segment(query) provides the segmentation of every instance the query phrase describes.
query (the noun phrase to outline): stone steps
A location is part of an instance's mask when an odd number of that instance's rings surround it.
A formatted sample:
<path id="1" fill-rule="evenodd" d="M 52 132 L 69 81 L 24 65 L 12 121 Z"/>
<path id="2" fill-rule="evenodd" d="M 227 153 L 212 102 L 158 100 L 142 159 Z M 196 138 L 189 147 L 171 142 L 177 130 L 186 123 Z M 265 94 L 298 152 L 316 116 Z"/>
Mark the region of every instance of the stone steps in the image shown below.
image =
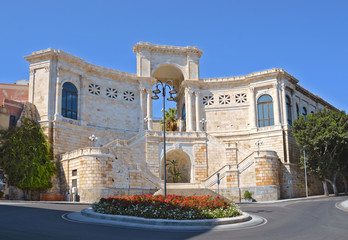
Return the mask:
<path id="1" fill-rule="evenodd" d="M 167 188 L 167 194 L 172 194 L 186 196 L 200 196 L 209 195 L 215 198 L 216 197 L 222 197 L 230 201 L 231 201 L 231 199 L 227 197 L 220 195 L 222 194 L 219 195 L 214 191 L 210 189 L 204 188 Z M 154 193 L 154 195 L 164 195 L 164 191 L 165 190 L 161 189 Z"/>

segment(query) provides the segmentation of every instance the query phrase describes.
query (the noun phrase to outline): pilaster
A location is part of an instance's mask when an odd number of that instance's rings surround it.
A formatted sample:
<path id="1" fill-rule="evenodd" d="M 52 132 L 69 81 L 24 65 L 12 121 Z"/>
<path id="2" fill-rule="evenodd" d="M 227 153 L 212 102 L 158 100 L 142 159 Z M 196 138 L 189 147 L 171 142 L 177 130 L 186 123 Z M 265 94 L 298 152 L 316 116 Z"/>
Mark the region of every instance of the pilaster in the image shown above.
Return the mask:
<path id="1" fill-rule="evenodd" d="M 152 110 L 152 100 L 151 95 L 152 97 L 152 93 L 151 89 L 148 89 L 146 90 L 147 94 L 147 115 L 148 121 L 147 119 L 148 130 L 153 130 L 153 126 L 152 113 L 153 115 Z"/>
<path id="2" fill-rule="evenodd" d="M 255 94 L 254 87 L 250 87 L 249 92 L 250 101 L 249 110 L 249 118 L 250 128 L 253 129 L 257 127 L 256 122 L 256 107 Z"/>
<path id="3" fill-rule="evenodd" d="M 274 125 L 278 126 L 279 124 L 280 126 L 280 108 L 279 89 L 279 85 L 280 84 L 277 83 L 273 84 L 273 96 L 274 102 L 273 100 L 274 106 Z"/>

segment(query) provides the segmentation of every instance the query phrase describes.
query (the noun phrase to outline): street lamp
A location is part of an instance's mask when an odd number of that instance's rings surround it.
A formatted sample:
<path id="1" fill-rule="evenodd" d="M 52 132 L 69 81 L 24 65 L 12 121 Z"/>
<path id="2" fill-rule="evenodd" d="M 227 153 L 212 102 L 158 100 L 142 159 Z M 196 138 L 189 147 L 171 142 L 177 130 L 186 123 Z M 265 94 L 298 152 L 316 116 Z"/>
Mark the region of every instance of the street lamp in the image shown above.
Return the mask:
<path id="1" fill-rule="evenodd" d="M 202 125 L 202 130 L 205 131 L 205 125 L 207 122 L 208 121 L 204 118 L 203 117 L 200 121 L 200 122 Z"/>
<path id="2" fill-rule="evenodd" d="M 144 122 L 147 123 L 152 120 L 150 117 L 146 116 L 144 119 Z"/>
<path id="3" fill-rule="evenodd" d="M 166 151 L 165 124 L 165 105 L 166 89 L 168 86 L 170 96 L 166 99 L 169 101 L 174 101 L 174 99 L 173 94 L 177 94 L 177 92 L 174 87 L 173 81 L 169 80 L 164 83 L 162 81 L 158 80 L 157 79 L 156 85 L 154 90 L 152 91 L 154 95 L 153 94 L 152 99 L 156 100 L 160 98 L 156 95 L 160 93 L 162 89 L 163 105 L 163 136 L 164 156 L 163 162 L 164 180 L 164 194 L 165 198 L 167 194 L 166 187 Z M 161 90 L 158 88 L 159 86 L 162 88 Z"/>
<path id="4" fill-rule="evenodd" d="M 257 145 L 258 149 L 258 156 L 260 152 L 260 146 L 264 143 L 260 140 L 259 139 L 256 143 L 255 141 L 255 145 Z"/>
<path id="5" fill-rule="evenodd" d="M 89 139 L 92 143 L 92 144 L 94 148 L 94 141 L 95 143 L 98 139 L 98 137 L 96 137 L 93 133 L 89 138 Z"/>
<path id="6" fill-rule="evenodd" d="M 303 150 L 304 160 L 304 164 L 305 176 L 305 180 L 306 194 L 307 199 L 308 197 L 308 188 L 307 177 L 306 162 L 306 158 L 305 145 Z"/>

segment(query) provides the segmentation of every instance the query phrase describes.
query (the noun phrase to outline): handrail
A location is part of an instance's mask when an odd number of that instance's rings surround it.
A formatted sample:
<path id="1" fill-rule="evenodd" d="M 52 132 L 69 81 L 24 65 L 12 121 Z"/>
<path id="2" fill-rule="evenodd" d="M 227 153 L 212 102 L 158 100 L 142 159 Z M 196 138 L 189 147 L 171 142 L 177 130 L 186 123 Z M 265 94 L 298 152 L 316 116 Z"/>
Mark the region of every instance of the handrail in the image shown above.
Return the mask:
<path id="1" fill-rule="evenodd" d="M 242 163 L 256 152 L 257 152 L 259 151 L 254 151 L 251 153 L 241 161 L 237 164 L 238 166 L 242 164 Z"/>
<path id="2" fill-rule="evenodd" d="M 224 168 L 228 166 L 229 167 L 233 166 L 231 164 L 227 164 L 225 165 L 216 171 L 204 180 L 202 181 L 205 182 L 207 181 L 219 172 Z"/>

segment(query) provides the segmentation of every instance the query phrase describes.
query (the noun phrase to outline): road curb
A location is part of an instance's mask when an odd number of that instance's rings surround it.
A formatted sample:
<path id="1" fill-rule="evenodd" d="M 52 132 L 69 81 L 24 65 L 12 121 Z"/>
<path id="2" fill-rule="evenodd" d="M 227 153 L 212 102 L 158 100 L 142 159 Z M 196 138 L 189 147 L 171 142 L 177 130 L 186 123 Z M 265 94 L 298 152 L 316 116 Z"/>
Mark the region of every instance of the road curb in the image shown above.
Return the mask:
<path id="1" fill-rule="evenodd" d="M 81 223 L 98 224 L 111 226 L 124 227 L 148 229 L 161 230 L 170 230 L 191 231 L 214 230 L 235 230 L 252 228 L 261 226 L 267 223 L 266 219 L 258 216 L 245 213 L 241 216 L 233 218 L 200 220 L 177 220 L 155 219 L 148 219 L 130 216 L 119 216 L 96 213 L 91 209 L 85 209 L 79 212 L 63 214 L 62 218 L 68 221 Z"/>
<path id="2" fill-rule="evenodd" d="M 348 200 L 345 200 L 345 201 L 337 203 L 336 202 L 336 206 L 337 208 L 346 212 L 348 212 Z"/>
<path id="3" fill-rule="evenodd" d="M 230 218 L 220 218 L 216 219 L 198 220 L 179 220 L 157 219 L 153 219 L 131 216 L 117 215 L 103 214 L 94 212 L 92 209 L 83 209 L 80 213 L 84 216 L 100 219 L 110 220 L 140 224 L 169 226 L 167 225 L 176 226 L 211 226 L 231 224 L 245 222 L 251 219 L 250 215 L 244 212 L 241 216 Z"/>

